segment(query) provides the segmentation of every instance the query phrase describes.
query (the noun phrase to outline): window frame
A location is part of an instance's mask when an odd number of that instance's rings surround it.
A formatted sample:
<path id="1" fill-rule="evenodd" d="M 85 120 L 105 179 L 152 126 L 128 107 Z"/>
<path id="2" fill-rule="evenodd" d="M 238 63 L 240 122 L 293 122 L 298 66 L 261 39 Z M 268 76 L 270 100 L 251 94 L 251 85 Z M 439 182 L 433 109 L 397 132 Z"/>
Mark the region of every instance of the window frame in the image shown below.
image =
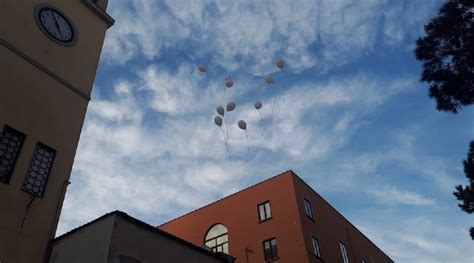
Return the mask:
<path id="1" fill-rule="evenodd" d="M 274 261 L 279 259 L 278 252 L 278 247 L 276 237 L 273 237 L 262 241 L 263 253 L 264 258 L 264 262 L 269 262 Z M 270 250 L 270 258 L 267 258 L 267 256 L 265 246 L 268 242 Z M 272 245 L 272 241 L 276 241 L 275 242 L 274 248 Z"/>
<path id="2" fill-rule="evenodd" d="M 314 221 L 314 215 L 312 207 L 312 203 L 308 200 L 310 199 L 304 198 L 304 203 L 305 215 L 310 219 Z M 308 209 L 309 207 L 309 211 Z"/>
<path id="3" fill-rule="evenodd" d="M 208 247 L 211 251 L 216 252 L 221 252 L 225 254 L 229 254 L 230 249 L 229 248 L 229 233 L 228 229 L 224 224 L 220 223 L 216 223 L 209 227 L 204 236 L 204 245 Z M 209 234 L 210 230 L 217 226 L 217 225 L 221 225 L 226 228 L 226 233 L 221 234 L 209 239 L 206 239 L 207 235 Z M 218 244 L 217 240 L 220 238 L 225 237 L 223 236 L 227 236 L 227 241 Z M 212 241 L 215 240 L 215 246 L 209 246 L 206 244 L 210 241 Z M 224 246 L 226 245 L 227 247 L 227 252 L 224 251 Z M 221 249 L 220 251 L 217 249 Z"/>
<path id="4" fill-rule="evenodd" d="M 271 209 L 271 204 L 269 200 L 266 201 L 261 203 L 260 202 L 257 206 L 258 217 L 259 223 L 267 221 L 273 218 L 272 216 Z M 262 216 L 260 212 L 260 207 L 263 207 L 263 211 L 264 215 L 263 219 Z M 266 208 L 266 206 L 268 203 L 268 212 Z"/>
<path id="5" fill-rule="evenodd" d="M 311 237 L 312 253 L 316 256 L 320 258 L 321 258 L 321 250 L 319 238 L 315 237 L 317 236 L 312 235 Z M 315 246 L 315 242 L 316 240 L 316 245 L 318 246 Z"/>
<path id="6" fill-rule="evenodd" d="M 11 170 L 7 173 L 6 174 L 6 179 L 4 180 L 3 181 L 0 177 L 0 182 L 9 185 L 12 178 L 16 169 L 17 162 L 20 157 L 22 149 L 26 139 L 26 134 L 10 126 L 6 125 L 4 125 L 2 131 L 1 135 L 2 135 L 0 138 L 3 138 L 4 134 L 8 131 L 13 134 L 19 136 L 21 141 L 19 143 L 18 147 L 18 151 L 11 165 Z"/>
<path id="7" fill-rule="evenodd" d="M 339 240 L 339 245 L 341 253 L 343 259 L 343 263 L 349 263 L 350 261 L 349 262 L 349 257 L 348 253 L 347 248 L 344 242 L 340 241 Z"/>

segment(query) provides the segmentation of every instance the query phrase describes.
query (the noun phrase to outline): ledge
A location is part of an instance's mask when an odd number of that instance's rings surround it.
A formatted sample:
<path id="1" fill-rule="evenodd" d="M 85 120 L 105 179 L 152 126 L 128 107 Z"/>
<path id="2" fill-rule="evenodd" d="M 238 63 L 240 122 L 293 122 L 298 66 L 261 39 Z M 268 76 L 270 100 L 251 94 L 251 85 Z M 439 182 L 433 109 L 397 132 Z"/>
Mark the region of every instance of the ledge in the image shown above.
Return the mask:
<path id="1" fill-rule="evenodd" d="M 97 15 L 106 23 L 108 28 L 110 28 L 115 22 L 115 20 L 109 15 L 100 7 L 96 4 L 94 3 L 90 0 L 81 0 L 83 3 Z"/>
<path id="2" fill-rule="evenodd" d="M 0 38 L 0 46 L 4 46 L 5 47 L 9 50 L 17 55 L 24 60 L 43 72 L 47 75 L 53 79 L 54 79 L 63 85 L 67 88 L 81 97 L 87 101 L 90 101 L 90 96 L 86 94 L 79 89 L 47 68 L 32 58 L 15 47 L 9 43 L 5 40 Z"/>

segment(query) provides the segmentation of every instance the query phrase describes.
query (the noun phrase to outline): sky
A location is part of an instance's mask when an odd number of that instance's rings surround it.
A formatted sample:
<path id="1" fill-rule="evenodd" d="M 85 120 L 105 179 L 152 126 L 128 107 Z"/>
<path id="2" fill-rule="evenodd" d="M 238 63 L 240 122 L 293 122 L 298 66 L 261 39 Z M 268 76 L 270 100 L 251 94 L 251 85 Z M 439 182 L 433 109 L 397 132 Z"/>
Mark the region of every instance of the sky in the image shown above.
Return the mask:
<path id="1" fill-rule="evenodd" d="M 152 225 L 157 225 L 289 169 L 294 171 L 394 260 L 398 262 L 468 262 L 474 255 L 468 229 L 473 223 L 472 217 L 460 210 L 452 193 L 456 185 L 467 183 L 461 164 L 467 153 L 468 142 L 474 138 L 474 107 L 467 107 L 456 115 L 437 111 L 433 100 L 429 99 L 427 85 L 419 82 L 421 66 L 413 54 L 415 40 L 424 34 L 423 25 L 436 14 L 441 2 L 432 0 L 261 0 L 224 1 L 220 0 L 110 0 L 108 11 L 117 22 L 107 33 L 88 110 L 58 228 L 59 235 L 113 210 L 121 210 Z M 225 106 L 230 100 L 236 103 L 236 110 L 226 113 L 222 128 L 214 124 L 217 105 Z M 224 86 L 225 76 L 231 76 L 235 84 L 230 89 Z M 285 60 L 285 66 L 281 71 L 274 63 L 279 57 Z M 247 130 L 243 131 L 236 126 L 239 120 L 246 120 Z M 272 74 L 274 84 L 266 84 L 263 77 Z M 201 63 L 207 67 L 207 73 L 201 73 L 197 68 Z M 259 99 L 264 107 L 257 111 L 253 105 Z"/>

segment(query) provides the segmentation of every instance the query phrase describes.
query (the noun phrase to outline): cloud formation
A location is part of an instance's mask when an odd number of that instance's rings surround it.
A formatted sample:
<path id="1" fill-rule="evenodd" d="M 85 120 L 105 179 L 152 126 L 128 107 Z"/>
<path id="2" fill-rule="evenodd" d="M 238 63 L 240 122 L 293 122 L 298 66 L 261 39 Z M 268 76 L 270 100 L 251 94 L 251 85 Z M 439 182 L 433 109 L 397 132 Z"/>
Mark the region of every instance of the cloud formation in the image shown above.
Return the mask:
<path id="1" fill-rule="evenodd" d="M 110 29 L 104 49 L 105 60 L 111 63 L 124 63 L 135 58 L 144 58 L 150 60 L 160 58 L 166 50 L 172 49 L 185 53 L 191 46 L 195 52 L 186 56 L 192 60 L 210 57 L 212 63 L 231 71 L 242 70 L 261 74 L 272 70 L 271 66 L 276 57 L 285 57 L 292 71 L 299 71 L 314 67 L 321 69 L 329 69 L 356 59 L 363 54 L 380 52 L 375 49 L 375 45 L 401 46 L 404 40 L 420 33 L 422 21 L 426 21 L 432 11 L 435 1 L 418 0 L 414 1 L 404 1 L 397 5 L 385 0 L 343 1 L 326 0 L 234 1 L 199 0 L 193 1 L 168 1 L 134 0 L 132 1 L 113 1 L 110 5 L 112 15 L 120 18 L 114 27 Z"/>

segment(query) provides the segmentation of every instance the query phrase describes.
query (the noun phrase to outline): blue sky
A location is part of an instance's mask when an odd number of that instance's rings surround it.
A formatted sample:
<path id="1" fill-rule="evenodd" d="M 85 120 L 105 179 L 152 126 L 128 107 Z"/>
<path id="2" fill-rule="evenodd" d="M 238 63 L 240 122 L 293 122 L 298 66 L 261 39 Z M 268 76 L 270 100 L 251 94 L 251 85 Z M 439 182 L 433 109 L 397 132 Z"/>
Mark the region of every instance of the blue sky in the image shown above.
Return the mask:
<path id="1" fill-rule="evenodd" d="M 112 210 L 122 210 L 154 226 L 291 168 L 397 262 L 465 262 L 474 255 L 468 233 L 473 219 L 460 211 L 452 194 L 455 185 L 466 183 L 460 162 L 466 157 L 468 142 L 474 138 L 474 107 L 467 108 L 456 115 L 435 111 L 434 102 L 427 97 L 427 86 L 418 81 L 421 69 L 412 52 L 416 38 L 423 34 L 423 26 L 437 11 L 441 1 L 421 0 L 392 1 L 384 0 L 297 0 L 255 1 L 179 0 L 161 1 L 143 0 L 125 1 L 111 0 L 108 11 L 117 21 L 107 33 L 91 102 L 89 106 L 58 230 L 58 235 Z M 216 107 L 231 101 L 235 101 L 238 107 L 227 115 L 227 150 L 222 132 L 213 122 Z M 248 140 L 236 124 L 239 119 L 246 120 Z M 275 67 L 275 60 L 281 57 L 287 62 L 283 71 Z M 224 76 L 233 77 L 234 87 L 225 90 Z M 262 100 L 261 119 L 252 105 L 256 100 Z M 262 77 L 271 73 L 276 83 L 267 86 Z M 199 64 L 207 65 L 208 71 L 205 75 L 196 69 Z"/>

